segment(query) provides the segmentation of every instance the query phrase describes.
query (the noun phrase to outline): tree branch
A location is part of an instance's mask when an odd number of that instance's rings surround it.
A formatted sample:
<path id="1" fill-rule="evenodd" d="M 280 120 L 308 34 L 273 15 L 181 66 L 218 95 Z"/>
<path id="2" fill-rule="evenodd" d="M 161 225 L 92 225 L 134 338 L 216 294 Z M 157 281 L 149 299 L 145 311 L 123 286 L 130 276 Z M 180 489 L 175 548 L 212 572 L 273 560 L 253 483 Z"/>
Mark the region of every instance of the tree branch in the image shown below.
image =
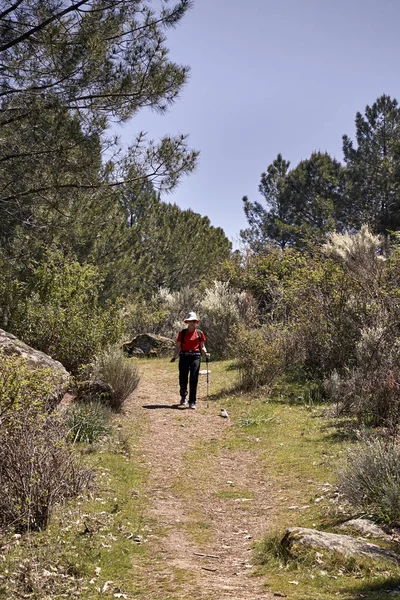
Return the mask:
<path id="1" fill-rule="evenodd" d="M 0 14 L 0 20 L 2 20 L 10 13 L 18 7 L 23 1 L 24 0 L 17 0 L 16 2 L 7 9 L 1 13 Z"/>
<path id="2" fill-rule="evenodd" d="M 41 23 L 14 39 L 7 43 L 0 46 L 0 53 L 30 38 L 31 36 L 40 31 L 56 20 L 77 9 L 81 6 L 88 2 L 86 0 L 81 0 L 60 12 L 50 17 Z"/>
<path id="3" fill-rule="evenodd" d="M 157 169 L 151 173 L 150 173 L 136 177 L 113 182 L 103 182 L 96 184 L 84 184 L 76 183 L 62 184 L 51 186 L 45 186 L 28 190 L 7 196 L 7 197 L 0 198 L 0 203 L 6 203 L 14 200 L 18 198 L 21 198 L 36 194 L 40 194 L 44 192 L 66 189 L 90 190 L 99 189 L 103 187 L 114 188 L 125 184 L 132 183 L 142 180 L 148 179 L 149 180 L 160 175 Z M 183 169 L 179 169 L 180 172 Z"/>

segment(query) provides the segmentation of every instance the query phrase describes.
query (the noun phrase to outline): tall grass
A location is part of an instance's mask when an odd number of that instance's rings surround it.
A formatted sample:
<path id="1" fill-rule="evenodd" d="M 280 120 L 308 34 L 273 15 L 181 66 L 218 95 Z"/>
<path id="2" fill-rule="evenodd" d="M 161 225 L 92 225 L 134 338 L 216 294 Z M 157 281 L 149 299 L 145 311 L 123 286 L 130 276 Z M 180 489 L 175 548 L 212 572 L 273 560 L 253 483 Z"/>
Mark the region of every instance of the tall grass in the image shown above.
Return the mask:
<path id="1" fill-rule="evenodd" d="M 91 444 L 108 435 L 111 433 L 111 426 L 110 422 L 111 416 L 111 409 L 100 402 L 86 402 L 82 403 L 77 403 L 71 406 L 66 415 L 66 422 L 70 440 L 74 443 L 81 442 Z"/>
<path id="2" fill-rule="evenodd" d="M 93 368 L 93 375 L 105 383 L 109 384 L 113 391 L 108 402 L 110 406 L 113 410 L 120 411 L 124 403 L 139 384 L 140 378 L 137 367 L 132 359 L 126 358 L 119 347 L 113 347 L 99 355 L 96 359 Z"/>
<path id="3" fill-rule="evenodd" d="M 348 452 L 347 464 L 339 476 L 340 489 L 347 499 L 355 508 L 368 514 L 376 520 L 396 525 L 400 525 L 400 444 L 394 439 L 373 438 L 365 439 L 355 448 Z"/>

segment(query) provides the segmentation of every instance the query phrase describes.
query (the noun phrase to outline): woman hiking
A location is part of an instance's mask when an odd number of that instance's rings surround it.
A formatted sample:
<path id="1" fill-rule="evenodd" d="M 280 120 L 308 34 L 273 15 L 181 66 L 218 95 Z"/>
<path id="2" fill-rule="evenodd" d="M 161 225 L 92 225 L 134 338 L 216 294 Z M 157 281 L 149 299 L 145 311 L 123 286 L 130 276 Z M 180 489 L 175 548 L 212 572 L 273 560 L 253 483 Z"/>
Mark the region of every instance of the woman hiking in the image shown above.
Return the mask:
<path id="1" fill-rule="evenodd" d="M 190 312 L 184 320 L 188 327 L 179 332 L 176 342 L 175 350 L 171 362 L 174 362 L 179 354 L 179 367 L 180 405 L 186 405 L 189 372 L 190 373 L 189 392 L 189 409 L 196 409 L 196 399 L 198 380 L 200 367 L 201 353 L 208 360 L 211 356 L 207 352 L 204 344 L 206 340 L 204 333 L 196 328 L 199 320 L 195 312 Z"/>

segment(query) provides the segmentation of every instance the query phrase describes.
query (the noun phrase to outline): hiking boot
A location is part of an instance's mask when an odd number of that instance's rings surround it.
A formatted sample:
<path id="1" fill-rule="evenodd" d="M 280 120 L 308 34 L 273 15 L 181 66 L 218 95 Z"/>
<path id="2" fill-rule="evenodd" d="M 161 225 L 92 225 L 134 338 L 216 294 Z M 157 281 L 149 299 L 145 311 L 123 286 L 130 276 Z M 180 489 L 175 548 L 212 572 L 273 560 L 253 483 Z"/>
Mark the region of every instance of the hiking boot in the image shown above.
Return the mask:
<path id="1" fill-rule="evenodd" d="M 180 405 L 182 406 L 186 405 L 186 398 L 187 394 L 183 395 L 185 396 L 181 396 Z"/>
<path id="2" fill-rule="evenodd" d="M 196 404 L 194 402 L 190 402 L 189 404 L 189 408 L 192 409 L 196 409 Z"/>

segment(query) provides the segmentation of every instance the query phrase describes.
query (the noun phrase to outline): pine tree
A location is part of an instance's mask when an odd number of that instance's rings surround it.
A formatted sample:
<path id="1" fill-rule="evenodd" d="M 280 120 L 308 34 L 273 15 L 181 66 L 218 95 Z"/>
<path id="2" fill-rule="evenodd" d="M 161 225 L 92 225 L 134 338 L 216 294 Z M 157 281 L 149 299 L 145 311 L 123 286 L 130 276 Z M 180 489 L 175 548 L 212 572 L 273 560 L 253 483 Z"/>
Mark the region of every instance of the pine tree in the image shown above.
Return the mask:
<path id="1" fill-rule="evenodd" d="M 292 208 L 287 191 L 287 179 L 290 163 L 284 159 L 279 153 L 277 157 L 261 176 L 261 182 L 259 186 L 259 190 L 265 201 L 266 207 L 259 202 L 250 202 L 246 195 L 243 199 L 244 209 L 250 228 L 241 231 L 241 237 L 254 251 L 259 252 L 267 245 L 272 243 L 283 249 L 293 241 L 292 232 L 289 226 L 293 219 Z"/>
<path id="2" fill-rule="evenodd" d="M 327 233 L 341 227 L 340 218 L 340 211 L 343 200 L 344 186 L 344 173 L 341 164 L 326 153 L 314 152 L 310 158 L 302 161 L 288 174 L 288 193 L 293 207 L 293 226 L 296 233 L 295 241 L 297 246 L 302 246 L 306 241 L 320 242 L 324 239 Z"/>
<path id="3" fill-rule="evenodd" d="M 176 99 L 187 78 L 188 69 L 169 60 L 165 37 L 165 30 L 178 24 L 191 5 L 190 0 L 179 0 L 172 8 L 153 0 L 79 0 L 72 2 L 65 0 L 0 0 L 0 124 L 2 131 L 0 146 L 0 246 L 13 238 L 17 225 L 27 231 L 35 227 L 38 236 L 44 227 L 71 226 L 79 205 L 84 207 L 83 214 L 95 205 L 98 212 L 103 200 L 110 197 L 101 190 L 113 188 L 127 182 L 149 179 L 160 189 L 172 190 L 181 176 L 194 168 L 197 154 L 188 150 L 185 136 L 165 137 L 158 143 L 148 143 L 140 133 L 123 156 L 114 140 L 107 137 L 107 129 L 112 121 L 123 121 L 135 115 L 142 108 L 147 106 L 162 113 Z M 106 152 L 111 159 L 106 162 L 101 157 Z M 102 218 L 110 208 L 106 201 Z"/>
<path id="4" fill-rule="evenodd" d="M 356 147 L 347 135 L 343 136 L 343 149 L 346 166 L 347 189 L 346 202 L 343 208 L 344 216 L 348 228 L 359 229 L 362 223 L 370 223 L 376 233 L 387 235 L 389 231 L 400 229 L 400 110 L 397 101 L 384 94 L 371 106 L 366 106 L 365 115 L 358 112 L 355 119 L 356 129 Z"/>
<path id="5" fill-rule="evenodd" d="M 289 170 L 290 163 L 284 160 L 280 154 L 262 175 L 259 190 L 265 201 L 265 206 L 259 202 L 251 203 L 246 196 L 244 200 L 244 209 L 250 228 L 241 232 L 241 236 L 255 252 L 260 252 L 267 246 L 277 246 L 283 250 L 291 246 L 302 247 L 310 241 L 320 241 L 326 233 L 338 227 L 340 223 L 340 215 L 343 193 L 343 170 L 339 162 L 333 159 L 327 153 L 313 153 L 309 159 L 302 161 L 294 169 Z"/>

